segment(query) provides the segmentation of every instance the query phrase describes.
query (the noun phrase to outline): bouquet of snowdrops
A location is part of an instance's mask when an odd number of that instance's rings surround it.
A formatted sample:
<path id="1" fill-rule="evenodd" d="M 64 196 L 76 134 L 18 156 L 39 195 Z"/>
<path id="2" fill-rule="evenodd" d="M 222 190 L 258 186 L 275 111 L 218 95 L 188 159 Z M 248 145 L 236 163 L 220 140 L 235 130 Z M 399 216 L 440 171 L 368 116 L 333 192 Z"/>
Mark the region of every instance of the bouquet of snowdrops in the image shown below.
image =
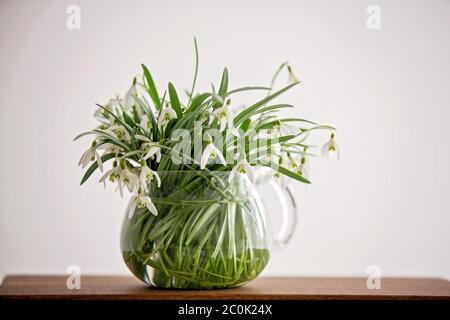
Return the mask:
<path id="1" fill-rule="evenodd" d="M 186 281 L 176 287 L 219 287 L 237 283 L 243 271 L 239 271 L 235 260 L 228 269 L 228 262 L 213 264 L 209 255 L 204 268 L 192 266 L 203 262 L 199 257 L 193 262 L 185 263 L 190 255 L 174 256 L 168 251 L 175 242 L 178 247 L 184 243 L 182 238 L 175 241 L 174 237 L 182 228 L 182 219 L 187 219 L 185 214 L 172 217 L 172 211 L 167 208 L 168 200 L 155 199 L 154 194 L 166 189 L 174 193 L 189 189 L 194 183 L 195 175 L 189 176 L 189 172 L 205 172 L 206 185 L 217 194 L 217 202 L 226 197 L 227 181 L 238 175 L 247 175 L 254 183 L 274 178 L 284 187 L 290 179 L 309 184 L 309 161 L 313 153 L 307 139 L 312 130 L 323 129 L 332 131 L 330 138 L 321 151 L 326 156 L 340 153 L 334 139 L 334 129 L 302 118 L 283 118 L 278 115 L 278 110 L 294 107 L 289 104 L 270 102 L 300 83 L 288 63 L 283 63 L 277 70 L 269 86 L 245 87 L 230 90 L 228 69 L 224 69 L 219 87 L 206 92 L 195 92 L 198 69 L 198 50 L 195 42 L 196 63 L 193 83 L 184 100 L 170 81 L 161 95 L 148 68 L 142 64 L 142 76 L 133 78 L 131 86 L 124 96 L 112 98 L 104 105 L 99 105 L 94 115 L 99 123 L 97 127 L 79 135 L 75 139 L 89 135 L 94 137 L 90 146 L 80 159 L 79 165 L 88 168 L 81 181 L 82 185 L 98 168 L 102 173 L 99 182 L 116 184 L 121 196 L 127 189 L 132 195 L 127 211 L 128 219 L 136 219 L 132 226 L 139 229 L 140 238 L 132 255 L 136 258 L 131 264 L 149 265 L 164 272 L 164 277 L 170 276 Z M 233 104 L 233 96 L 250 89 L 264 93 L 261 99 L 241 108 Z M 206 207 L 218 216 L 224 209 L 209 203 L 202 207 L 197 203 L 186 200 L 181 209 L 193 216 Z M 274 89 L 278 76 L 284 72 L 288 75 L 289 84 L 279 90 Z M 211 226 L 206 225 L 191 228 L 191 232 L 208 233 Z M 218 218 L 215 222 L 218 226 L 219 240 L 224 229 L 221 224 L 230 223 Z M 229 246 L 223 248 L 214 241 L 215 257 L 220 250 L 228 251 Z M 204 250 L 208 240 L 196 244 L 196 250 L 201 245 Z M 221 190 L 216 190 L 217 179 L 221 180 Z M 175 178 L 166 172 L 179 172 Z M 220 178 L 224 172 L 228 172 L 227 179 Z M 112 163 L 111 169 L 105 169 L 106 163 Z M 133 267 L 133 272 L 138 273 L 138 267 Z M 235 234 L 245 234 L 232 229 Z M 232 241 L 239 241 L 234 235 Z M 156 234 L 161 236 L 158 243 Z M 158 259 L 153 258 L 158 251 Z M 173 236 L 163 237 L 166 233 Z M 190 239 L 196 238 L 190 233 Z M 207 178 L 214 175 L 215 179 Z"/>

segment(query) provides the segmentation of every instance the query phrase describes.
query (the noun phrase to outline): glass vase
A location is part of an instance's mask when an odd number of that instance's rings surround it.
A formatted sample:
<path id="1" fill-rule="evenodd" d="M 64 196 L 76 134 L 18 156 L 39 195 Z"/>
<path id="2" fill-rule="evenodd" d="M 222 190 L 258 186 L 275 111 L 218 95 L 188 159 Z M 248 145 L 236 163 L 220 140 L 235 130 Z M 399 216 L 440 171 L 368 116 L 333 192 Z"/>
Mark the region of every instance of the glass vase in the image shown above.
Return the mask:
<path id="1" fill-rule="evenodd" d="M 136 277 L 150 285 L 163 288 L 198 289 L 226 288 L 239 286 L 257 277 L 266 266 L 273 248 L 280 247 L 290 239 L 295 226 L 295 201 L 293 197 L 285 197 L 287 190 L 274 184 L 275 194 L 279 196 L 281 217 L 283 217 L 282 234 L 274 237 L 267 219 L 264 205 L 256 185 L 250 181 L 246 175 L 227 172 L 181 171 L 158 172 L 161 180 L 160 188 L 154 183 L 148 186 L 148 192 L 158 212 L 156 216 L 144 208 L 136 208 L 130 219 L 126 214 L 123 224 L 121 235 L 121 248 L 124 260 L 128 268 Z"/>

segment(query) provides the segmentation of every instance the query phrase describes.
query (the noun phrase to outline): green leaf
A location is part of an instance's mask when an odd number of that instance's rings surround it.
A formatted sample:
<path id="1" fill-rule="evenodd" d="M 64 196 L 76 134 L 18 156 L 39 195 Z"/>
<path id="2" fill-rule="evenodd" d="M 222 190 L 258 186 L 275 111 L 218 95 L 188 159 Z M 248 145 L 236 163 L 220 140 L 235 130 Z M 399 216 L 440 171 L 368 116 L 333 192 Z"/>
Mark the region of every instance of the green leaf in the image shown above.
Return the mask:
<path id="1" fill-rule="evenodd" d="M 106 137 L 105 139 L 114 144 L 122 148 L 127 151 L 131 149 L 130 148 L 129 146 L 112 135 L 106 132 L 100 130 L 94 129 L 93 132 L 94 132 L 100 136 Z"/>
<path id="2" fill-rule="evenodd" d="M 279 144 L 297 137 L 297 135 L 284 135 L 286 136 L 275 137 L 277 138 L 258 139 L 256 140 L 258 147 L 262 146 L 269 147 L 273 145 Z M 252 141 L 249 141 L 245 143 L 247 144 L 251 144 L 252 142 Z M 254 141 L 253 141 L 254 144 L 256 142 Z"/>
<path id="3" fill-rule="evenodd" d="M 161 103 L 155 84 L 151 75 L 147 67 L 143 64 L 142 65 L 143 71 L 144 73 L 144 77 L 146 81 L 147 86 L 147 90 L 157 109 L 161 109 Z"/>
<path id="4" fill-rule="evenodd" d="M 243 121 L 249 118 L 253 115 L 257 113 L 259 108 L 260 108 L 273 99 L 290 89 L 294 86 L 298 84 L 298 82 L 289 85 L 270 95 L 269 95 L 256 103 L 250 106 L 237 115 L 234 119 L 234 125 L 237 126 Z"/>
<path id="5" fill-rule="evenodd" d="M 311 182 L 302 176 L 291 171 L 275 163 L 267 164 L 268 163 L 263 163 L 264 166 L 270 167 L 278 172 L 296 180 L 300 181 L 307 184 L 310 184 Z"/>
<path id="6" fill-rule="evenodd" d="M 143 98 L 144 102 L 148 105 L 146 106 L 139 100 L 141 99 L 136 99 L 136 100 L 151 121 L 152 124 L 153 136 L 154 139 L 157 139 L 159 129 L 158 131 L 158 129 L 157 122 L 152 110 L 151 111 L 150 106 L 146 98 L 144 96 Z"/>
<path id="7" fill-rule="evenodd" d="M 269 129 L 273 127 L 279 123 L 280 122 L 303 122 L 311 124 L 316 125 L 316 123 L 305 119 L 299 118 L 285 118 L 281 119 L 277 119 L 263 124 L 259 126 L 258 125 L 258 129 Z M 299 128 L 298 128 L 299 130 L 301 129 Z"/>
<path id="8" fill-rule="evenodd" d="M 317 125 L 317 123 L 310 121 L 306 119 L 298 118 L 282 118 L 284 119 L 280 119 L 279 121 L 284 122 L 304 122 L 309 123 L 315 125 Z"/>
<path id="9" fill-rule="evenodd" d="M 88 132 L 84 132 L 76 136 L 73 140 L 74 141 L 75 141 L 84 136 L 88 135 L 97 134 L 96 132 L 92 131 L 86 131 Z"/>
<path id="10" fill-rule="evenodd" d="M 195 72 L 192 87 L 191 91 L 189 95 L 189 100 L 188 105 L 190 105 L 192 97 L 193 97 L 198 73 L 199 58 L 198 53 L 198 48 L 196 38 L 194 37 L 195 56 L 196 60 L 195 65 Z"/>
<path id="11" fill-rule="evenodd" d="M 98 167 L 98 165 L 96 161 L 88 168 L 88 169 L 84 175 L 80 183 L 81 186 L 92 174 Z M 110 153 L 102 156 L 101 159 L 102 163 L 104 163 L 109 160 L 115 157 L 117 155 L 114 153 Z"/>
<path id="12" fill-rule="evenodd" d="M 319 125 L 306 129 L 305 130 L 305 131 L 318 130 L 322 129 L 329 130 L 337 130 L 334 127 L 326 125 Z"/>
<path id="13" fill-rule="evenodd" d="M 251 122 L 251 120 L 250 119 L 246 119 L 242 124 L 240 128 L 241 129 L 245 132 L 246 131 L 249 129 Z"/>
<path id="14" fill-rule="evenodd" d="M 260 110 L 261 113 L 269 112 L 275 110 L 286 108 L 291 108 L 295 106 L 288 104 L 276 104 L 278 105 L 273 105 L 266 107 L 265 107 Z"/>
<path id="15" fill-rule="evenodd" d="M 261 90 L 265 90 L 268 91 L 272 89 L 270 87 L 254 86 L 246 86 L 248 87 L 243 87 L 235 89 L 232 90 L 228 92 L 228 96 L 229 95 L 240 92 L 247 91 Z"/>
<path id="16" fill-rule="evenodd" d="M 171 82 L 169 82 L 168 87 L 169 95 L 172 108 L 174 109 L 177 115 L 177 117 L 179 120 L 182 116 L 182 111 L 179 99 L 175 88 Z"/>
<path id="17" fill-rule="evenodd" d="M 228 83 L 228 71 L 226 67 L 225 67 L 223 71 L 221 83 L 220 85 L 218 94 L 222 97 L 224 97 L 227 95 Z"/>
<path id="18" fill-rule="evenodd" d="M 191 112 L 195 111 L 198 107 L 202 105 L 202 104 L 207 98 L 211 96 L 211 94 L 209 93 L 205 93 L 198 95 L 192 99 L 191 103 L 185 112 Z"/>
<path id="19" fill-rule="evenodd" d="M 134 127 L 135 125 L 134 121 L 132 119 L 127 113 L 127 112 L 124 111 L 123 114 L 124 120 L 130 127 Z"/>
<path id="20" fill-rule="evenodd" d="M 287 66 L 288 62 L 288 61 L 284 62 L 283 62 L 276 71 L 272 79 L 271 83 L 271 87 L 273 87 L 279 74 L 282 70 L 283 68 Z"/>

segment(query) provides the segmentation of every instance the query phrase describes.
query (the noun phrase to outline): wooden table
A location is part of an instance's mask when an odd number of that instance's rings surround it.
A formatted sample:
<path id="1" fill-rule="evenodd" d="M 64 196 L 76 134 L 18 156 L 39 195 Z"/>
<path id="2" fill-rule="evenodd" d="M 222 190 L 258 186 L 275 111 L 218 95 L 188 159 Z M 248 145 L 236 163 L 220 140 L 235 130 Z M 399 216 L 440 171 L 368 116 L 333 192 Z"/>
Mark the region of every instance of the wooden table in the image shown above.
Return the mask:
<path id="1" fill-rule="evenodd" d="M 406 278 L 382 278 L 380 290 L 367 290 L 365 278 L 259 278 L 243 286 L 231 289 L 213 290 L 176 290 L 152 288 L 132 277 L 124 276 L 82 276 L 80 290 L 70 290 L 66 288 L 66 276 L 7 276 L 0 287 L 0 299 L 20 299 L 49 300 L 60 299 L 69 300 L 73 299 L 80 300 L 237 300 L 327 300 L 333 299 L 340 300 L 350 299 L 365 300 L 377 299 L 390 300 L 422 300 L 439 299 L 450 300 L 450 282 L 442 279 Z"/>

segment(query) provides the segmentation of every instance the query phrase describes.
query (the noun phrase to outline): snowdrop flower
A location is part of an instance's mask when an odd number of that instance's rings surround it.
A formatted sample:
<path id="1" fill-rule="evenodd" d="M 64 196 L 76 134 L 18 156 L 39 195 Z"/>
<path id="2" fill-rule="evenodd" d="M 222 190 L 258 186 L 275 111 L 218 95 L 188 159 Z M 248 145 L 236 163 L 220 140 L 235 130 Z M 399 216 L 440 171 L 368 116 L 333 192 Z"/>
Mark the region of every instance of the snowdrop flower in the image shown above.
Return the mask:
<path id="1" fill-rule="evenodd" d="M 292 170 L 290 171 L 295 171 L 299 166 L 296 160 L 292 157 L 290 153 L 287 153 L 283 160 L 283 163 L 287 163 L 287 169 Z"/>
<path id="2" fill-rule="evenodd" d="M 104 109 L 105 108 L 111 112 L 115 112 L 115 108 L 120 107 L 121 101 L 121 100 L 118 95 L 114 98 L 112 98 L 104 105 Z M 101 108 L 99 108 L 94 112 L 94 117 L 100 120 L 105 119 L 110 120 L 110 121 L 114 119 L 110 113 Z"/>
<path id="3" fill-rule="evenodd" d="M 121 196 L 123 196 L 123 192 L 124 186 L 131 192 L 139 186 L 139 180 L 138 176 L 129 170 L 126 166 L 125 160 L 121 159 L 119 165 L 117 165 L 117 160 L 113 163 L 113 168 L 107 172 L 101 177 L 100 182 L 103 182 L 105 184 L 107 177 L 112 182 L 118 181 L 118 188 Z"/>
<path id="4" fill-rule="evenodd" d="M 121 125 L 114 125 L 107 129 L 107 132 L 117 137 L 117 139 L 118 139 L 122 141 L 129 142 L 131 141 L 131 137 L 128 131 Z"/>
<path id="5" fill-rule="evenodd" d="M 150 197 L 144 194 L 143 194 L 142 190 L 139 190 L 137 194 L 134 194 L 130 200 L 127 210 L 128 217 L 130 220 L 133 216 L 135 212 L 136 207 L 141 208 L 147 208 L 153 215 L 157 216 L 157 210 L 155 206 L 152 202 Z"/>
<path id="6" fill-rule="evenodd" d="M 213 112 L 214 116 L 218 119 L 219 123 L 219 131 L 222 132 L 227 128 L 232 131 L 232 135 L 238 136 L 237 130 L 235 128 L 233 118 L 234 120 L 233 114 L 231 110 L 231 102 L 228 98 L 225 102 L 224 106 L 217 109 Z"/>
<path id="7" fill-rule="evenodd" d="M 203 169 L 205 168 L 209 160 L 210 159 L 214 159 L 218 158 L 225 167 L 226 163 L 226 162 L 224 157 L 220 150 L 211 142 L 209 142 L 207 146 L 205 148 L 201 158 L 200 168 Z"/>
<path id="8" fill-rule="evenodd" d="M 306 157 L 302 157 L 300 166 L 299 167 L 297 171 L 298 174 L 308 180 L 309 180 L 310 176 L 309 171 L 309 165 L 308 165 Z"/>
<path id="9" fill-rule="evenodd" d="M 291 66 L 288 65 L 287 68 L 288 72 L 288 76 L 289 84 L 291 84 L 299 82 L 298 78 L 296 76 L 292 70 Z"/>
<path id="10" fill-rule="evenodd" d="M 98 148 L 96 149 L 103 150 L 103 155 L 109 153 L 117 153 L 122 150 L 121 147 L 118 146 L 111 143 L 105 143 L 100 146 L 96 147 Z"/>
<path id="11" fill-rule="evenodd" d="M 138 186 L 139 182 L 139 178 L 127 168 L 121 170 L 119 179 L 118 184 L 118 186 L 121 196 L 123 196 L 123 188 L 124 186 L 129 190 L 127 191 L 131 192 Z"/>
<path id="12" fill-rule="evenodd" d="M 123 99 L 124 107 L 125 110 L 129 110 L 133 108 L 134 105 L 135 107 L 136 101 L 137 96 L 138 98 L 138 94 L 136 82 L 136 78 L 135 77 L 131 86 L 125 94 Z"/>
<path id="13" fill-rule="evenodd" d="M 252 182 L 254 178 L 253 169 L 253 167 L 249 164 L 247 160 L 245 158 L 241 160 L 240 160 L 237 165 L 234 166 L 230 172 L 229 179 L 230 182 L 234 177 L 237 174 L 247 174 L 247 175 Z"/>
<path id="14" fill-rule="evenodd" d="M 152 181 L 156 178 L 158 189 L 161 185 L 161 181 L 159 176 L 157 172 L 152 170 L 145 164 L 141 167 L 140 180 L 141 186 L 147 193 L 148 191 L 148 185 L 152 183 Z"/>
<path id="15" fill-rule="evenodd" d="M 281 135 L 279 136 L 286 135 L 296 135 L 300 133 L 300 129 L 298 127 L 284 123 L 283 121 L 278 121 L 276 125 L 273 128 L 275 136 L 276 135 Z"/>
<path id="16" fill-rule="evenodd" d="M 331 133 L 331 135 L 330 139 L 327 143 L 326 142 L 322 148 L 322 156 L 328 159 L 329 158 L 333 158 L 335 155 L 338 160 L 340 157 L 340 151 L 339 147 L 336 143 L 334 137 L 334 133 Z"/>
<path id="17" fill-rule="evenodd" d="M 147 133 L 148 131 L 151 127 L 151 122 L 146 114 L 144 114 L 141 119 L 140 123 L 140 127 L 146 131 Z"/>
<path id="18" fill-rule="evenodd" d="M 103 166 L 101 158 L 98 152 L 97 151 L 97 142 L 93 140 L 92 146 L 85 152 L 83 154 L 80 159 L 77 165 L 81 165 L 83 169 L 88 165 L 91 161 L 96 160 L 97 164 L 101 171 L 103 171 Z"/>
<path id="19" fill-rule="evenodd" d="M 172 107 L 166 106 L 161 112 L 161 113 L 158 120 L 158 124 L 161 128 L 166 126 L 169 122 L 171 120 L 177 117 L 176 113 Z"/>
<path id="20" fill-rule="evenodd" d="M 117 181 L 120 177 L 120 173 L 121 169 L 120 168 L 117 164 L 117 160 L 115 160 L 113 164 L 113 168 L 109 170 L 100 178 L 99 182 L 101 182 L 103 183 L 105 188 L 106 188 L 106 179 L 108 179 L 112 182 L 113 182 Z"/>
<path id="21" fill-rule="evenodd" d="M 207 122 L 209 126 L 211 125 L 214 119 L 214 113 L 212 107 L 208 107 L 202 115 L 200 119 L 201 122 L 203 123 Z"/>
<path id="22" fill-rule="evenodd" d="M 161 149 L 159 145 L 154 143 L 146 143 L 142 145 L 144 146 L 143 147 L 146 153 L 146 154 L 144 157 L 145 160 L 152 159 L 155 157 L 156 157 L 156 162 L 158 162 L 159 163 L 161 159 Z"/>

